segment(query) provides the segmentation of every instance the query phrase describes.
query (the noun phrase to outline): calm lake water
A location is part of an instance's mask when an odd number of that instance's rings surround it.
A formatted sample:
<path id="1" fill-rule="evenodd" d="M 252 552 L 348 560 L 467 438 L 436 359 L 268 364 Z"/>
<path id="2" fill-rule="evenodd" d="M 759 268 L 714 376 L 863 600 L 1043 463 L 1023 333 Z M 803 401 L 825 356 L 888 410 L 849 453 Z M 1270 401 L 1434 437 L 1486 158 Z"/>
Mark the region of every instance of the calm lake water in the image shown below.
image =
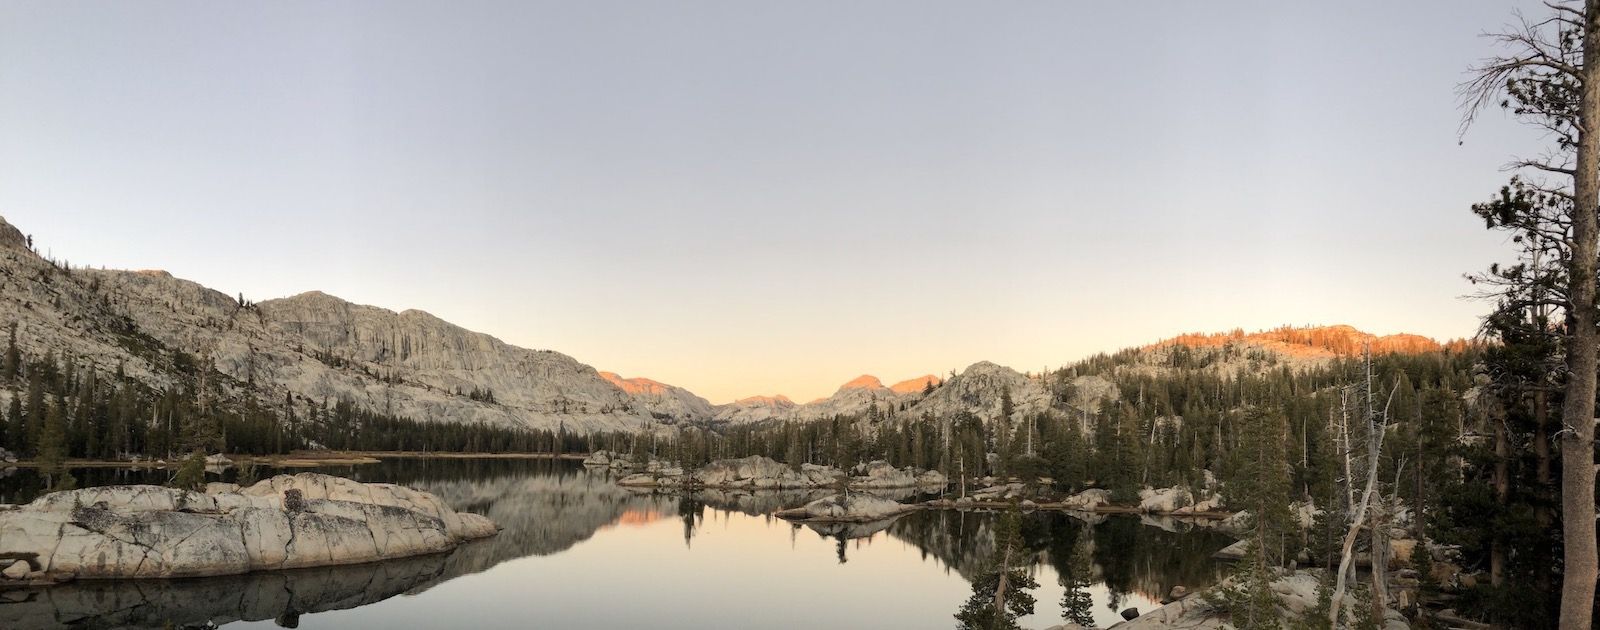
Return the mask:
<path id="1" fill-rule="evenodd" d="M 372 564 L 190 580 L 86 581 L 33 591 L 0 591 L 0 627 L 175 627 L 426 628 L 952 628 L 953 615 L 971 593 L 968 578 L 991 562 L 996 514 L 924 510 L 885 524 L 843 527 L 795 526 L 768 514 L 823 495 L 798 492 L 701 492 L 688 496 L 623 489 L 605 471 L 588 471 L 576 462 L 541 460 L 398 459 L 372 465 L 309 469 L 363 480 L 400 483 L 435 493 L 458 509 L 485 514 L 505 529 L 498 536 L 462 546 L 446 554 Z M 1223 568 L 1208 557 L 1232 541 L 1218 533 L 1176 522 L 1123 516 L 1082 520 L 1061 512 L 1025 515 L 1023 531 L 1038 582 L 1036 613 L 1022 620 L 1024 627 L 1040 628 L 1060 623 L 1058 571 L 1079 537 L 1088 537 L 1093 547 L 1095 616 L 1102 627 L 1121 620 L 1118 611 L 1131 606 L 1148 612 L 1174 584 L 1194 589 L 1211 584 Z M 166 472 L 89 469 L 73 471 L 82 484 L 162 483 Z M 0 480 L 0 503 L 31 500 L 40 480 L 30 471 L 14 470 Z"/>

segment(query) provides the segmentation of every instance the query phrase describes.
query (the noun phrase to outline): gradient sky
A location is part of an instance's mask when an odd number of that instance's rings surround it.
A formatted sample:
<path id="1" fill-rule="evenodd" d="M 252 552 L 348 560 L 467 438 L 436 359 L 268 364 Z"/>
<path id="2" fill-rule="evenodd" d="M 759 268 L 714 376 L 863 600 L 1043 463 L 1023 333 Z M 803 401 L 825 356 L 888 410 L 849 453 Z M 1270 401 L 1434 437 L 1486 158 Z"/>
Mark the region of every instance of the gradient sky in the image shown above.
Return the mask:
<path id="1" fill-rule="evenodd" d="M 596 367 L 683 385 L 717 403 L 756 393 L 818 398 L 861 372 L 892 382 L 985 359 L 1032 371 L 1181 332 L 1345 322 L 1371 331 L 1467 337 L 1485 309 L 1461 275 L 1509 255 L 1503 236 L 1486 232 L 1467 209 L 1506 180 L 1499 167 L 1513 156 L 1538 153 L 1539 135 L 1492 112 L 1458 144 L 1455 88 L 1472 62 L 1494 51 L 1478 33 L 1505 25 L 1516 6 L 1538 15 L 1537 2 L 1017 2 L 412 2 L 132 3 L 0 2 L 0 214 L 70 263 L 160 269 L 256 300 L 318 289 L 361 303 L 422 310 L 523 346 L 560 350 Z"/>

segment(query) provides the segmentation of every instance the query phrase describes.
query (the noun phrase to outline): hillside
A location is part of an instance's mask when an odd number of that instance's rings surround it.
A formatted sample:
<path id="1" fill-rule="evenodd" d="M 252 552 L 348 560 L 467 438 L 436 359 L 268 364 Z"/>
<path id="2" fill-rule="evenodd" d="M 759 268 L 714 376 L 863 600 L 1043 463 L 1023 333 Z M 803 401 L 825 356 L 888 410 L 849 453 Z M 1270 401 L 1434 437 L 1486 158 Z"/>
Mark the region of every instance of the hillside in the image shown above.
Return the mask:
<path id="1" fill-rule="evenodd" d="M 709 404 L 676 388 L 630 392 L 601 376 L 595 369 L 559 352 L 519 348 L 413 309 L 400 312 L 353 303 L 316 291 L 253 304 L 161 271 L 64 269 L 31 251 L 18 230 L 0 219 L 0 323 L 17 323 L 19 348 L 34 357 L 51 353 L 110 373 L 119 369 L 155 388 L 174 383 L 190 356 L 231 380 L 230 392 L 279 405 L 287 394 L 304 401 L 350 400 L 367 409 L 411 419 L 576 431 L 640 430 L 666 419 L 700 420 L 710 418 Z"/>
<path id="2" fill-rule="evenodd" d="M 782 396 L 756 396 L 717 406 L 686 389 L 650 379 L 602 372 L 560 352 L 517 347 L 417 310 L 396 311 L 353 303 L 315 290 L 254 304 L 161 271 L 70 269 L 40 257 L 19 230 L 0 219 L 0 324 L 16 323 L 20 349 L 30 356 L 56 355 L 110 374 L 118 370 L 151 387 L 163 388 L 193 374 L 193 363 L 216 370 L 235 399 L 250 397 L 278 406 L 287 397 L 307 404 L 346 400 L 371 411 L 418 420 L 574 431 L 631 431 L 682 423 L 719 426 L 846 417 L 946 417 L 965 412 L 990 421 L 1000 416 L 1003 397 L 1009 392 L 1015 414 L 1070 412 L 1119 398 L 1115 385 L 1096 375 L 1103 368 L 1149 371 L 1184 366 L 1232 372 L 1281 365 L 1316 365 L 1372 347 L 1377 354 L 1440 351 L 1438 342 L 1416 335 L 1375 336 L 1348 326 L 1283 328 L 1253 333 L 1186 334 L 1112 355 L 1088 359 L 1071 369 L 1070 381 L 1048 382 L 990 362 L 979 362 L 945 380 L 929 374 L 888 385 L 871 374 L 851 379 L 830 396 L 799 405 Z M 1057 397 L 1066 382 L 1074 394 Z"/>
<path id="3" fill-rule="evenodd" d="M 1238 329 L 1225 333 L 1195 333 L 1185 334 L 1153 344 L 1150 348 L 1178 345 L 1194 348 L 1235 346 L 1257 348 L 1289 358 L 1328 358 L 1359 355 L 1368 346 L 1374 354 L 1414 354 L 1439 351 L 1444 347 L 1432 338 L 1412 334 L 1374 335 L 1347 325 L 1286 327 L 1251 333 Z"/>

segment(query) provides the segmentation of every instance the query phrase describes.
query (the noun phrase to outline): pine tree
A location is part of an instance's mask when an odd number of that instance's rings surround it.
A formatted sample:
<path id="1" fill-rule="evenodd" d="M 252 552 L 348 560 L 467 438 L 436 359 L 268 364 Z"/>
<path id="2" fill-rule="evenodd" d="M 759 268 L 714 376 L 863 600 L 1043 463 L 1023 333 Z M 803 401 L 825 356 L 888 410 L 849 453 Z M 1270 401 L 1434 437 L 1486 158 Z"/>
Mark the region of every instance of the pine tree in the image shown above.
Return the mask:
<path id="1" fill-rule="evenodd" d="M 1087 588 L 1092 584 L 1091 575 L 1092 567 L 1087 536 L 1087 528 L 1081 531 L 1073 547 L 1072 555 L 1069 561 L 1069 571 L 1060 577 L 1064 592 L 1061 604 L 1063 618 L 1066 622 L 1087 627 L 1094 627 L 1093 600 Z"/>
<path id="2" fill-rule="evenodd" d="M 66 450 L 66 431 L 63 410 L 57 405 L 48 409 L 40 434 L 40 441 L 36 448 L 40 468 L 45 476 L 47 485 L 52 490 L 67 490 L 76 487 L 76 481 L 65 468 Z"/>
<path id="3" fill-rule="evenodd" d="M 1016 619 L 1033 613 L 1035 600 L 1028 591 L 1039 586 L 1025 568 L 1019 566 L 1023 553 L 1020 529 L 1020 513 L 1011 509 L 998 520 L 996 535 L 996 562 L 993 568 L 974 579 L 972 584 L 973 594 L 955 615 L 960 630 L 1015 630 L 1019 628 Z"/>
<path id="4" fill-rule="evenodd" d="M 21 368 L 21 357 L 17 342 L 17 324 L 13 322 L 9 327 L 8 340 L 3 367 L 0 367 L 0 373 L 6 382 L 12 382 L 16 380 Z"/>

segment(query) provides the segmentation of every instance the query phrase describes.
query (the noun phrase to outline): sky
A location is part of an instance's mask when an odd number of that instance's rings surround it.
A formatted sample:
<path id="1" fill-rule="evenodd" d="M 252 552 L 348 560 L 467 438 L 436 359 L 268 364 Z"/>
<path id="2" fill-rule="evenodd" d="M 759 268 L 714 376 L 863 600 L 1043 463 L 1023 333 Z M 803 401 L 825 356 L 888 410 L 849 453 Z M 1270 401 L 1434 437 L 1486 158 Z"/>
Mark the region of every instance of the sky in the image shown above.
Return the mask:
<path id="1" fill-rule="evenodd" d="M 1545 137 L 1492 111 L 1462 137 L 1456 88 L 1473 62 L 1497 51 L 1480 33 L 1507 25 L 1517 7 L 1539 15 L 1534 1 L 1294 2 L 477 2 L 70 3 L 2 1 L 0 19 L 0 215 L 73 265 L 160 269 L 254 301 L 314 290 L 396 310 L 416 308 L 524 347 L 559 350 L 597 368 L 681 385 L 717 403 L 760 393 L 817 398 L 864 372 L 892 382 L 989 360 L 1029 372 L 1187 332 L 1344 322 L 1375 333 L 1413 332 L 1443 339 L 1472 336 L 1485 309 L 1463 276 L 1511 255 L 1505 235 L 1487 232 L 1468 208 L 1503 185 L 1510 158 L 1538 154 Z"/>

